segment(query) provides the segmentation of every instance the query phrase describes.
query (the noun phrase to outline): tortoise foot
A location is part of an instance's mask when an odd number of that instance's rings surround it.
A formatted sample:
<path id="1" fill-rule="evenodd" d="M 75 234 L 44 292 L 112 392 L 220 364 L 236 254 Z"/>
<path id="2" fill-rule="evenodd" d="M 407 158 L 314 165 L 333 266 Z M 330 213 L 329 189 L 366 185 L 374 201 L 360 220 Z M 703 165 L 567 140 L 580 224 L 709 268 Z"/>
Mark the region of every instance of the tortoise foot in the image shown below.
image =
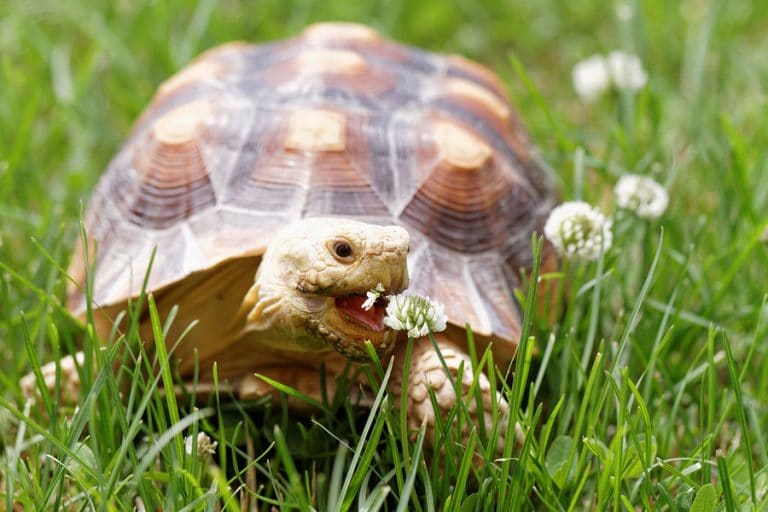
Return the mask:
<path id="1" fill-rule="evenodd" d="M 57 365 L 60 369 L 60 377 L 58 403 L 62 405 L 73 405 L 77 403 L 80 392 L 80 379 L 77 367 L 84 364 L 84 352 L 78 352 L 73 355 L 69 355 L 57 361 L 50 362 L 44 365 L 40 369 L 44 380 L 45 392 L 51 395 L 55 392 Z M 30 400 L 35 401 L 40 398 L 40 391 L 35 374 L 31 372 L 20 379 L 19 384 L 23 396 Z"/>
<path id="2" fill-rule="evenodd" d="M 415 342 L 411 360 L 407 393 L 407 413 L 409 433 L 413 439 L 422 424 L 426 424 L 425 441 L 430 448 L 436 448 L 436 429 L 449 418 L 450 414 L 457 406 L 459 392 L 466 412 L 459 412 L 461 424 L 461 441 L 465 446 L 472 430 L 479 429 L 482 422 L 486 432 L 491 435 L 493 428 L 492 404 L 495 398 L 498 420 L 501 425 L 506 425 L 510 407 L 501 395 L 492 389 L 487 376 L 483 373 L 477 376 L 483 408 L 479 408 L 476 396 L 470 389 L 475 378 L 470 357 L 466 352 L 446 338 L 438 337 L 437 342 L 440 354 L 435 349 L 429 339 L 422 339 Z M 495 441 L 497 455 L 502 452 L 505 440 L 505 429 L 499 429 Z M 393 392 L 399 396 L 402 392 L 400 382 L 395 382 Z M 434 392 L 435 404 L 430 397 L 430 390 Z M 458 415 L 453 415 L 454 423 Z M 442 421 L 437 421 L 438 414 Z M 445 364 L 441 361 L 441 354 Z"/>

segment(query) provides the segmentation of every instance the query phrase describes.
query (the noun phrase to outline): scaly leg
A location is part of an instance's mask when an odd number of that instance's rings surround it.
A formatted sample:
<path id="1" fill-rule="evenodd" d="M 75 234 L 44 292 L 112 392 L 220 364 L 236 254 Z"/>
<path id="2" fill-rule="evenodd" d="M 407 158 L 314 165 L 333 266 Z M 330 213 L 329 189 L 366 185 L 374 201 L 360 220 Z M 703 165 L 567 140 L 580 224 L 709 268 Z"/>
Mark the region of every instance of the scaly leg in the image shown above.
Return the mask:
<path id="1" fill-rule="evenodd" d="M 58 361 L 49 362 L 41 367 L 41 371 L 47 392 L 50 394 L 54 392 L 56 380 L 56 369 L 57 363 L 60 367 L 60 389 L 59 404 L 64 405 L 72 405 L 76 404 L 80 393 L 80 378 L 77 369 L 78 366 L 82 366 L 84 362 L 84 353 L 81 351 L 73 355 L 69 355 L 62 358 Z M 31 372 L 21 378 L 19 383 L 22 394 L 29 400 L 35 400 L 40 397 L 35 374 Z"/>
<path id="2" fill-rule="evenodd" d="M 444 335 L 436 335 L 436 342 L 445 363 L 445 367 L 429 338 L 417 339 L 414 344 L 409 371 L 407 395 L 407 427 L 412 437 L 419 429 L 422 423 L 426 424 L 425 440 L 433 448 L 435 441 L 436 412 L 444 421 L 457 403 L 457 386 L 472 422 L 467 421 L 466 415 L 462 415 L 462 441 L 466 442 L 472 427 L 478 428 L 481 415 L 475 395 L 469 393 L 474 377 L 470 356 L 461 348 Z M 510 406 L 496 390 L 491 389 L 490 383 L 484 372 L 477 376 L 482 402 L 482 418 L 486 431 L 490 435 L 493 427 L 492 406 L 493 394 L 495 393 L 498 416 L 505 428 Z M 402 392 L 402 375 L 405 356 L 405 347 L 399 347 L 396 359 L 400 364 L 393 376 L 392 391 L 396 398 L 400 399 Z M 497 453 L 501 453 L 504 445 L 505 429 L 499 429 L 496 441 Z M 430 388 L 434 391 L 438 411 L 434 407 L 429 395 Z M 460 369 L 462 369 L 461 379 L 457 379 Z"/>

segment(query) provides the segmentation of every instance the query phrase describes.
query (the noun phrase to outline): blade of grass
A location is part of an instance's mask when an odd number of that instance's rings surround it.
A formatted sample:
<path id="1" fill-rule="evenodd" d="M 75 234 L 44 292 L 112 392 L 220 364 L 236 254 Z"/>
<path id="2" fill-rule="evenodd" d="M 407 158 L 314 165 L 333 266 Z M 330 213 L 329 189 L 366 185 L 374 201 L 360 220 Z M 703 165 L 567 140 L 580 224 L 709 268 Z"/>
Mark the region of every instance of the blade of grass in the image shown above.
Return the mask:
<path id="1" fill-rule="evenodd" d="M 539 109 L 544 113 L 551 131 L 554 135 L 557 142 L 561 150 L 568 151 L 572 150 L 574 145 L 562 130 L 560 123 L 556 122 L 553 113 L 525 69 L 521 61 L 513 54 L 509 54 L 509 60 L 515 72 L 523 83 Z"/>
<path id="2" fill-rule="evenodd" d="M 749 426 L 746 417 L 741 385 L 738 375 L 732 351 L 726 331 L 721 331 L 721 336 L 726 356 L 728 371 L 732 389 L 736 399 L 736 410 L 744 441 L 742 444 L 747 462 L 747 472 L 749 477 L 750 495 L 753 507 L 757 507 L 758 503 L 752 451 L 752 445 Z"/>
<path id="3" fill-rule="evenodd" d="M 396 510 L 398 512 L 407 512 L 408 508 L 418 472 L 423 443 L 426 430 L 426 424 L 422 423 L 417 437 L 415 449 L 411 460 L 412 464 L 407 475 L 403 492 L 400 496 L 398 506 Z"/>
<path id="4" fill-rule="evenodd" d="M 373 455 L 373 451 L 369 448 L 374 447 L 378 441 L 378 437 L 383 429 L 383 414 L 377 418 L 378 412 L 382 407 L 385 402 L 386 398 L 387 385 L 393 368 L 393 361 L 391 360 L 387 368 L 385 375 L 370 411 L 361 435 L 356 449 L 354 453 L 340 494 L 343 498 L 342 510 L 347 510 L 351 505 L 354 498 L 353 485 L 353 480 L 356 475 L 358 464 L 364 459 L 370 460 Z M 376 438 L 372 436 L 369 441 L 369 434 L 372 430 Z"/>
<path id="5" fill-rule="evenodd" d="M 255 376 L 276 389 L 305 403 L 329 415 L 333 414 L 325 405 L 309 396 L 290 386 L 286 385 L 259 373 L 254 373 Z"/>
<path id="6" fill-rule="evenodd" d="M 279 425 L 275 425 L 273 429 L 275 444 L 279 458 L 286 471 L 291 491 L 294 498 L 298 500 L 301 510 L 311 510 L 310 502 L 303 484 L 302 479 L 297 469 L 290 451 L 287 445 Z"/>
<path id="7" fill-rule="evenodd" d="M 165 338 L 163 334 L 163 328 L 155 302 L 151 293 L 148 297 L 148 302 L 151 326 L 154 340 L 154 348 L 160 368 L 160 372 L 165 392 L 165 398 L 168 410 L 167 411 L 172 425 L 177 425 L 180 421 L 179 411 L 176 399 L 175 388 L 170 367 L 170 358 L 166 349 Z M 182 435 L 176 435 L 173 440 L 176 453 L 177 460 L 182 460 L 184 449 Z"/>
<path id="8" fill-rule="evenodd" d="M 164 448 L 176 438 L 180 438 L 180 435 L 183 431 L 203 418 L 214 413 L 212 409 L 202 409 L 193 412 L 180 419 L 177 423 L 173 424 L 155 440 L 141 459 L 139 464 L 133 476 L 134 482 L 141 478 L 143 478 L 149 467 L 154 463 L 157 456 Z"/>
<path id="9" fill-rule="evenodd" d="M 654 278 L 663 247 L 664 237 L 664 231 L 662 227 L 659 237 L 658 246 L 651 264 L 646 278 L 635 302 L 631 313 L 627 321 L 626 327 L 619 341 L 618 348 L 614 359 L 611 365 L 611 372 L 615 379 L 621 379 L 616 372 L 623 360 L 623 356 L 631 334 L 634 330 L 640 314 L 640 311 L 644 303 Z"/>
<path id="10" fill-rule="evenodd" d="M 465 496 L 465 492 L 470 469 L 475 455 L 474 448 L 476 442 L 477 436 L 475 429 L 471 429 L 459 467 L 459 471 L 455 481 L 455 489 L 446 502 L 445 506 L 447 511 L 459 511 L 461 506 L 462 500 Z"/>
<path id="11" fill-rule="evenodd" d="M 719 449 L 716 456 L 718 472 L 727 510 L 732 511 L 738 510 L 736 504 L 737 502 L 734 496 L 731 479 L 728 468 L 726 459 L 722 452 Z"/>

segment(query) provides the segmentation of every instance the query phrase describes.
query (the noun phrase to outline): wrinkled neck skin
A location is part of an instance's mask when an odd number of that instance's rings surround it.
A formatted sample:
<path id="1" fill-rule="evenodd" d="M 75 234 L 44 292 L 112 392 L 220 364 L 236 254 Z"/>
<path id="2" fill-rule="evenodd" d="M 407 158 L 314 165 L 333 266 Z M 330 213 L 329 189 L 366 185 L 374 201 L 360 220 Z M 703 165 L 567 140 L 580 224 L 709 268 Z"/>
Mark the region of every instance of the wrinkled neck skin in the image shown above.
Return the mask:
<path id="1" fill-rule="evenodd" d="M 400 336 L 381 324 L 383 304 L 374 307 L 368 320 L 364 311 L 348 311 L 338 305 L 356 301 L 380 283 L 388 294 L 398 293 L 407 287 L 408 279 L 406 261 L 408 249 L 408 233 L 398 226 L 381 226 L 338 218 L 318 218 L 299 221 L 282 230 L 272 241 L 264 255 L 252 286 L 246 295 L 240 312 L 245 315 L 245 331 L 250 336 L 258 336 L 262 343 L 279 350 L 324 352 L 335 349 L 354 361 L 367 359 L 365 344 L 368 340 L 381 356 L 393 349 Z"/>

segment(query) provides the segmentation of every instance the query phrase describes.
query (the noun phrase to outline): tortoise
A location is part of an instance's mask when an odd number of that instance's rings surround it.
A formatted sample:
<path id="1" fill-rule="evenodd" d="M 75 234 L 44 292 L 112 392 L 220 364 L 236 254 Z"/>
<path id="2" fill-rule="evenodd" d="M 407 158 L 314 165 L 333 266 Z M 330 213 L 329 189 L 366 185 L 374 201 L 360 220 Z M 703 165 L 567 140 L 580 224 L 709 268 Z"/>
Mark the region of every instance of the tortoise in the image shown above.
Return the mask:
<path id="1" fill-rule="evenodd" d="M 531 266 L 530 240 L 556 202 L 551 179 L 539 163 L 528 136 L 494 72 L 457 55 L 440 55 L 392 42 L 366 26 L 347 23 L 322 23 L 309 26 L 298 37 L 259 45 L 234 42 L 207 51 L 163 84 L 100 180 L 85 214 L 85 242 L 78 243 L 71 262 L 67 305 L 74 316 L 85 318 L 86 256 L 93 266 L 93 303 L 97 335 L 106 340 L 118 313 L 140 294 L 150 260 L 154 258 L 146 283 L 162 316 L 178 304 L 178 313 L 167 339 L 174 340 L 194 319 L 197 323 L 173 352 L 180 376 L 190 378 L 198 363 L 200 383 L 210 380 L 214 361 L 220 378 L 242 399 L 278 393 L 253 374 L 261 373 L 319 399 L 321 395 L 319 367 L 334 375 L 352 361 L 364 360 L 366 340 L 383 356 L 394 354 L 393 393 L 407 393 L 408 425 L 434 427 L 435 413 L 427 392 L 433 387 L 443 413 L 456 403 L 456 393 L 429 338 L 414 340 L 407 391 L 400 386 L 405 345 L 402 334 L 382 325 L 386 301 L 379 299 L 369 312 L 360 307 L 368 291 L 379 286 L 386 295 L 407 292 L 427 296 L 444 305 L 449 327 L 434 337 L 449 371 L 455 376 L 463 366 L 465 383 L 473 379 L 464 326 L 470 325 L 481 350 L 491 345 L 495 361 L 502 369 L 513 359 L 521 330 L 521 310 L 512 293 Z M 72 397 L 77 395 L 77 366 L 71 356 L 61 363 Z M 486 404 L 494 393 L 485 375 L 478 376 Z M 147 313 L 140 327 L 144 341 L 153 339 Z M 550 247 L 544 247 L 544 268 L 557 264 Z M 49 363 L 43 373 L 52 380 L 56 369 Z M 34 379 L 27 379 L 22 388 L 34 389 Z"/>

